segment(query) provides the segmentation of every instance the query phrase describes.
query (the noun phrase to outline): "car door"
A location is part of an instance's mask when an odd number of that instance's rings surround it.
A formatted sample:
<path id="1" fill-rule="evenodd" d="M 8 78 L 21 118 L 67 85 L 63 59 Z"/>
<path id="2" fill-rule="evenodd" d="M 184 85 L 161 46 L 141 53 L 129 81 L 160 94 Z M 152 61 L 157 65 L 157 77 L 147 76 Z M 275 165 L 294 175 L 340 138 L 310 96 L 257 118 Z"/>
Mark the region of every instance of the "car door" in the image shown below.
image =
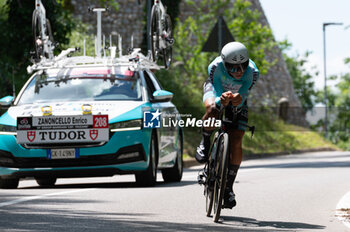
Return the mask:
<path id="1" fill-rule="evenodd" d="M 175 123 L 176 119 L 176 113 L 177 111 L 175 106 L 169 101 L 165 102 L 153 102 L 152 105 L 155 110 L 159 109 L 161 113 L 161 127 L 158 131 L 159 135 L 158 152 L 159 150 L 159 168 L 172 166 L 176 157 L 175 141 L 176 137 L 176 126 L 172 123 Z M 149 92 L 152 92 L 150 98 L 154 97 L 152 96 L 153 92 L 157 90 L 161 90 L 162 88 L 160 84 L 155 77 L 153 73 L 148 71 L 144 71 L 144 75 L 147 85 L 149 85 Z"/>

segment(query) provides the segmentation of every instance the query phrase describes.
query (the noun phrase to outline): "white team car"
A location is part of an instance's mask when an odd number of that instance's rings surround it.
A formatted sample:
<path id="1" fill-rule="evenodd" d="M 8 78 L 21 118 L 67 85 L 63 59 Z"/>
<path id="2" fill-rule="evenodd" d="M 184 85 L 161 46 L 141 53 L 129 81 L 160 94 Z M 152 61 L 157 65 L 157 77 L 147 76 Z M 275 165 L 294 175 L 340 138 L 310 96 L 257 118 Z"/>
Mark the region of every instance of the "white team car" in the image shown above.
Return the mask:
<path id="1" fill-rule="evenodd" d="M 74 65 L 64 65 L 40 69 L 32 75 L 15 99 L 9 96 L 0 99 L 0 105 L 8 109 L 0 118 L 0 188 L 17 188 L 20 178 L 34 177 L 40 186 L 51 186 L 55 184 L 57 178 L 72 177 L 82 177 L 111 176 L 117 174 L 135 174 L 137 183 L 144 186 L 152 186 L 156 183 L 157 169 L 161 169 L 164 181 L 181 181 L 183 169 L 182 153 L 183 149 L 183 132 L 181 127 L 162 127 L 161 120 L 173 120 L 179 117 L 177 109 L 171 101 L 173 94 L 162 89 L 153 72 L 145 65 L 139 65 L 137 60 L 128 60 L 124 62 L 78 64 L 76 57 L 67 59 L 75 60 Z"/>

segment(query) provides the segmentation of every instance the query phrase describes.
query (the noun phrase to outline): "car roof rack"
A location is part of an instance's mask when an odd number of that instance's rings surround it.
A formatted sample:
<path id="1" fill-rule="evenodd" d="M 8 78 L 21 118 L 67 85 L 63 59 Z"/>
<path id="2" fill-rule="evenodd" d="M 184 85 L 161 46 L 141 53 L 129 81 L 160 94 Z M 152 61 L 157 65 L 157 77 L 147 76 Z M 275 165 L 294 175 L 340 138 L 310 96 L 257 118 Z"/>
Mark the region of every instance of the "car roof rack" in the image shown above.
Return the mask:
<path id="1" fill-rule="evenodd" d="M 160 70 L 162 67 L 158 65 L 147 57 L 142 54 L 140 48 L 134 48 L 130 54 L 119 57 L 112 58 L 114 56 L 108 57 L 103 57 L 81 56 L 69 57 L 68 55 L 76 51 L 76 48 L 70 48 L 63 51 L 60 55 L 55 57 L 52 59 L 44 59 L 40 62 L 27 67 L 27 72 L 31 73 L 35 71 L 53 69 L 73 68 L 96 67 L 102 67 L 100 66 L 108 67 L 123 66 L 127 66 L 131 68 L 135 71 L 147 68 L 151 70 Z"/>
<path id="2" fill-rule="evenodd" d="M 85 55 L 85 39 L 84 42 L 84 56 L 72 56 L 75 52 L 79 52 L 81 48 L 69 48 L 63 51 L 57 56 L 50 58 L 42 57 L 42 59 L 38 62 L 33 61 L 33 65 L 29 65 L 26 71 L 30 74 L 36 71 L 52 69 L 73 68 L 96 67 L 104 67 L 127 66 L 135 71 L 147 68 L 151 70 L 159 70 L 164 67 L 159 65 L 150 59 L 151 55 L 146 56 L 142 54 L 140 48 L 129 49 L 129 54 L 125 55 L 122 54 L 122 39 L 120 35 L 118 35 L 118 45 L 119 57 L 116 57 L 117 46 L 112 46 L 112 36 L 110 36 L 110 45 L 108 49 L 110 50 L 110 56 L 106 56 L 105 38 L 103 35 L 103 46 L 101 46 L 102 42 L 101 29 L 101 13 L 106 10 L 103 8 L 96 8 L 89 10 L 97 13 L 97 35 L 95 38 L 95 57 Z M 133 48 L 133 35 L 131 38 L 131 45 Z M 103 51 L 103 57 L 102 54 L 102 49 Z"/>

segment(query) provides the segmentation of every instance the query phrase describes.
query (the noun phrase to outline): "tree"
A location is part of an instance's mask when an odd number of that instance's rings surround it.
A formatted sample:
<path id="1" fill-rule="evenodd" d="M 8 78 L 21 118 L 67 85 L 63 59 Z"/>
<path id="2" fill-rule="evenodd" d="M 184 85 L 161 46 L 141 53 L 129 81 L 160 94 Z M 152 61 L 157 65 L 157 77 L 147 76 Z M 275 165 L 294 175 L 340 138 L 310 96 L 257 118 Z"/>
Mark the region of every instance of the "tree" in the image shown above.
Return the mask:
<path id="1" fill-rule="evenodd" d="M 342 149 L 350 150 L 350 90 L 350 72 L 339 76 L 340 82 L 336 86 L 338 90 L 333 92 L 333 95 L 335 95 L 334 104 L 330 104 L 329 110 L 330 114 L 330 118 L 329 137 L 331 141 L 339 145 Z"/>
<path id="2" fill-rule="evenodd" d="M 28 75 L 25 68 L 30 64 L 31 51 L 33 50 L 32 26 L 32 15 L 34 8 L 34 1 L 14 0 L 8 0 L 1 8 L 0 29 L 3 33 L 0 42 L 0 73 L 1 77 L 0 86 L 0 90 L 3 96 L 12 94 L 12 76 L 15 81 L 15 86 L 17 86 L 17 92 L 20 86 L 21 88 L 28 77 Z M 63 0 L 60 4 L 56 4 L 51 0 L 42 0 L 46 10 L 46 16 L 50 21 L 55 41 L 62 45 L 69 43 L 69 36 L 71 31 L 75 26 L 72 19 L 71 13 L 65 8 L 66 4 Z M 56 50 L 59 52 L 60 48 Z"/>
<path id="3" fill-rule="evenodd" d="M 214 26 L 218 15 L 223 15 L 231 32 L 232 32 L 236 40 L 244 43 L 250 52 L 250 56 L 256 63 L 261 73 L 266 74 L 268 70 L 275 63 L 265 59 L 265 52 L 271 50 L 276 45 L 270 28 L 262 25 L 259 21 L 261 16 L 260 12 L 251 9 L 251 2 L 243 0 L 237 0 L 233 3 L 229 0 L 205 0 L 198 2 L 188 0 L 185 1 L 188 6 L 193 8 L 195 13 L 183 21 L 178 20 L 174 33 L 175 41 L 173 52 L 174 62 L 169 71 L 159 71 L 158 76 L 164 87 L 176 93 L 174 100 L 180 111 L 191 113 L 198 117 L 203 113 L 204 109 L 202 105 L 202 88 L 203 84 L 208 77 L 208 64 L 219 54 L 215 53 L 203 53 L 201 50 L 210 32 L 210 28 Z"/>
<path id="4" fill-rule="evenodd" d="M 283 57 L 287 65 L 287 68 L 292 78 L 293 83 L 295 91 L 300 101 L 305 112 L 312 110 L 316 102 L 316 98 L 317 92 L 315 89 L 313 78 L 319 74 L 315 67 L 312 68 L 313 73 L 307 70 L 306 67 L 310 54 L 312 54 L 310 51 L 306 51 L 303 55 L 298 54 L 294 56 L 289 56 L 286 52 L 293 46 L 286 40 L 281 42 L 280 43 L 280 47 L 283 53 Z"/>
<path id="5" fill-rule="evenodd" d="M 350 150 L 350 86 L 350 72 L 345 74 L 341 74 L 337 76 L 332 76 L 328 78 L 330 79 L 339 81 L 335 89 L 327 88 L 327 94 L 328 120 L 328 138 L 335 144 L 341 148 L 346 150 Z M 317 97 L 317 102 L 324 102 L 324 91 L 319 91 Z M 323 128 L 324 124 L 324 120 L 322 118 L 317 124 L 313 126 L 314 129 L 318 129 Z M 350 64 L 350 58 L 345 59 L 345 63 Z"/>

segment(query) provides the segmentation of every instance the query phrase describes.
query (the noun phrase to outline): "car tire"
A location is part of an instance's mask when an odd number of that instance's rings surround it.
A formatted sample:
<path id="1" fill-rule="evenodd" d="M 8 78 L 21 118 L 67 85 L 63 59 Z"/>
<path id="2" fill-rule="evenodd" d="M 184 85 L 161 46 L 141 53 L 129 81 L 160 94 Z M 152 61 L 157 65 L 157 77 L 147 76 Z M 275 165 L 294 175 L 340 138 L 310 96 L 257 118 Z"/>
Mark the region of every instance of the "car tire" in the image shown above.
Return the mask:
<path id="1" fill-rule="evenodd" d="M 183 172 L 183 152 L 182 141 L 182 137 L 180 136 L 178 136 L 178 144 L 179 144 L 178 148 L 176 161 L 174 167 L 165 169 L 162 170 L 162 176 L 165 182 L 180 182 L 182 178 Z"/>
<path id="2" fill-rule="evenodd" d="M 57 178 L 35 178 L 35 179 L 39 186 L 44 187 L 51 187 L 55 185 Z"/>
<path id="3" fill-rule="evenodd" d="M 0 177 L 0 188 L 3 189 L 15 189 L 17 188 L 19 183 L 19 179 L 17 178 L 13 178 L 9 179 L 3 178 Z"/>
<path id="4" fill-rule="evenodd" d="M 149 158 L 149 165 L 147 169 L 147 170 L 140 173 L 135 174 L 135 176 L 136 182 L 138 186 L 146 187 L 150 187 L 155 186 L 157 178 L 157 159 L 156 140 L 156 136 L 153 132 L 150 145 Z"/>

